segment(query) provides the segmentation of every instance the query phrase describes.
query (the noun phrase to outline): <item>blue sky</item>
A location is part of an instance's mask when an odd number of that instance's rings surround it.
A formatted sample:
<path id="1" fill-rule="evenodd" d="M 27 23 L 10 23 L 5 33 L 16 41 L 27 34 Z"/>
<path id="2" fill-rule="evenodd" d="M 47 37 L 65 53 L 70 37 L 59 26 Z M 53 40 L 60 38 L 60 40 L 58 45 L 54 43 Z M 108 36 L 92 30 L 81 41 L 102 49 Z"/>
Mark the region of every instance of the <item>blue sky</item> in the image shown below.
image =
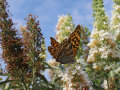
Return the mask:
<path id="1" fill-rule="evenodd" d="M 45 38 L 46 47 L 48 47 L 50 45 L 50 41 L 49 37 L 54 37 L 55 35 L 56 25 L 58 21 L 58 16 L 63 15 L 70 14 L 72 16 L 74 24 L 76 25 L 78 24 L 82 24 L 83 26 L 87 26 L 92 32 L 92 25 L 93 21 L 92 14 L 92 10 L 91 3 L 92 5 L 92 0 L 7 0 L 10 7 L 9 9 L 13 16 L 12 18 L 15 24 L 16 22 L 17 24 L 16 28 L 17 27 L 18 29 L 20 25 L 25 25 L 26 23 L 26 21 L 24 19 L 27 15 L 31 13 L 32 14 L 38 16 L 38 19 L 40 23 L 40 26 L 42 30 L 43 35 Z M 111 12 L 113 3 L 112 0 L 104 0 L 104 3 L 106 11 L 109 15 L 111 18 Z M 47 60 L 51 59 L 51 57 L 48 52 L 47 55 L 48 55 Z"/>

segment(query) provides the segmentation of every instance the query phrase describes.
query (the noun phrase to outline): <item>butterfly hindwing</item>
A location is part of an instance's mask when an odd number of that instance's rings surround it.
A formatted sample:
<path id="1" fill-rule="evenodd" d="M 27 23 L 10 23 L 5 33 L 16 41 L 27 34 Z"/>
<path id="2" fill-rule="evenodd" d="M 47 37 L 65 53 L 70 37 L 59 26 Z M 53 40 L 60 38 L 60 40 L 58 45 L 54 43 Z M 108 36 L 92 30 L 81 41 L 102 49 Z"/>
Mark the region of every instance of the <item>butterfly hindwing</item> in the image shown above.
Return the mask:
<path id="1" fill-rule="evenodd" d="M 75 57 L 78 50 L 80 39 L 80 33 L 81 35 L 80 28 L 81 28 L 80 25 L 78 25 L 73 33 L 71 34 L 69 39 L 72 45 L 73 53 L 74 57 Z"/>
<path id="2" fill-rule="evenodd" d="M 60 50 L 59 51 L 58 56 L 56 60 L 57 61 L 63 64 L 69 63 L 73 63 L 75 61 L 74 58 L 73 53 L 72 46 L 68 39 L 66 39 L 62 41 Z"/>

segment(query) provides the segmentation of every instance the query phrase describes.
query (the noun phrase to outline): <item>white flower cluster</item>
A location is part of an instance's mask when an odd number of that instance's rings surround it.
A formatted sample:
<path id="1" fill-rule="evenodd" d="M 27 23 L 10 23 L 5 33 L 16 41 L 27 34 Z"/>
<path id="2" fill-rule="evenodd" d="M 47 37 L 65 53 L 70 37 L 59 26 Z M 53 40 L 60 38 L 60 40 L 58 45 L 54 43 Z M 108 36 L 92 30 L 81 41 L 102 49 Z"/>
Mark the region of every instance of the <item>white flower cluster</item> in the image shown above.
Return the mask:
<path id="1" fill-rule="evenodd" d="M 47 62 L 51 67 L 55 67 L 59 66 L 59 62 L 55 62 L 57 61 L 55 59 L 51 59 L 48 61 Z"/>
<path id="2" fill-rule="evenodd" d="M 91 35 L 91 39 L 89 44 L 88 42 L 88 46 L 92 47 L 91 48 L 90 52 L 89 53 L 88 60 L 86 61 L 91 62 L 93 62 L 97 60 L 98 58 L 97 57 L 99 56 L 103 59 L 107 59 L 109 56 L 115 58 L 120 58 L 120 51 L 117 44 L 116 43 L 111 33 L 104 30 L 98 31 L 96 29 L 96 33 L 94 29 Z"/>
<path id="3" fill-rule="evenodd" d="M 60 63 L 55 61 L 57 60 L 53 59 L 51 59 L 48 61 L 47 62 L 51 67 L 55 69 L 58 68 L 59 64 Z M 49 75 L 51 80 L 54 78 L 54 71 L 51 69 L 47 69 L 47 71 Z"/>
<path id="4" fill-rule="evenodd" d="M 67 15 L 61 15 L 63 16 L 59 16 L 58 23 L 56 26 L 57 27 L 56 34 L 56 38 L 58 42 L 62 42 L 64 39 L 68 38 L 69 34 L 73 31 L 71 30 L 74 30 L 74 24 L 73 24 L 71 16 Z"/>
<path id="5" fill-rule="evenodd" d="M 114 30 L 115 34 L 114 36 L 116 37 L 114 37 L 116 41 L 118 38 L 119 40 L 120 34 L 120 14 L 119 9 L 120 11 L 120 5 L 116 5 L 116 4 L 113 6 L 114 10 L 112 12 L 111 24 L 110 27 L 111 25 L 111 30 Z"/>
<path id="6" fill-rule="evenodd" d="M 109 25 L 109 21 L 107 21 L 101 25 L 101 21 L 100 23 L 97 17 L 95 23 L 94 21 L 93 30 L 91 36 L 90 43 L 88 43 L 88 46 L 91 48 L 88 56 L 87 62 L 92 64 L 91 68 L 95 70 L 95 74 L 98 70 L 102 72 L 108 73 L 108 81 L 107 83 L 107 80 L 104 80 L 103 84 L 101 84 L 101 87 L 105 89 L 106 90 L 108 89 L 108 83 L 109 81 L 109 86 L 110 84 L 114 86 L 113 81 L 112 82 L 111 78 L 115 78 L 115 75 L 119 75 L 120 77 L 119 73 L 120 75 L 120 67 L 119 69 L 120 63 L 120 51 L 118 43 L 116 43 L 116 41 L 120 41 L 120 5 L 114 5 L 114 9 L 112 13 L 113 13 L 113 15 L 110 23 Z"/>
<path id="7" fill-rule="evenodd" d="M 107 80 L 104 80 L 103 84 L 100 86 L 106 90 L 108 90 L 108 85 Z"/>
<path id="8" fill-rule="evenodd" d="M 75 65 L 77 66 L 70 65 L 69 67 L 65 68 L 65 72 L 64 70 L 65 73 L 62 74 L 62 81 L 63 81 L 65 85 L 64 84 L 63 90 L 74 90 L 76 88 L 82 90 L 83 86 L 85 88 L 90 88 L 90 84 L 91 84 L 89 81 L 88 76 L 82 69 L 80 65 Z"/>

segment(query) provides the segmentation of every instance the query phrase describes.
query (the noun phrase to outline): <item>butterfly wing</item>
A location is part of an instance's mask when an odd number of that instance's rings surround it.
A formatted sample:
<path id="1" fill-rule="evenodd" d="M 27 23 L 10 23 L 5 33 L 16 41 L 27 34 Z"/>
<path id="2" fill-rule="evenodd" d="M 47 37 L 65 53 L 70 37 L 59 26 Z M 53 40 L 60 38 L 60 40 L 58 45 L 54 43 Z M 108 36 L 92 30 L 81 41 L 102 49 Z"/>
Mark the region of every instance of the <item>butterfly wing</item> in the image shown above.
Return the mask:
<path id="1" fill-rule="evenodd" d="M 54 58 L 56 59 L 57 57 L 57 55 L 60 45 L 54 38 L 50 37 L 51 41 L 51 46 L 48 47 L 48 50 L 53 57 Z"/>
<path id="2" fill-rule="evenodd" d="M 76 55 L 78 50 L 80 39 L 81 32 L 80 31 L 81 27 L 82 26 L 78 25 L 73 33 L 71 33 L 69 38 L 71 45 L 72 43 L 72 47 L 74 58 Z"/>
<path id="3" fill-rule="evenodd" d="M 54 58 L 56 59 L 57 57 L 56 53 L 56 49 L 51 46 L 48 46 L 48 50 L 53 57 Z"/>
<path id="4" fill-rule="evenodd" d="M 61 64 L 65 64 L 75 62 L 73 54 L 72 46 L 70 42 L 68 42 L 70 41 L 66 39 L 62 41 L 64 42 L 61 43 L 61 47 L 59 51 L 58 56 L 56 60 L 57 61 L 61 63 Z"/>
<path id="5" fill-rule="evenodd" d="M 59 49 L 60 45 L 61 44 L 57 42 L 54 38 L 50 37 L 51 41 L 51 46 L 57 50 Z"/>

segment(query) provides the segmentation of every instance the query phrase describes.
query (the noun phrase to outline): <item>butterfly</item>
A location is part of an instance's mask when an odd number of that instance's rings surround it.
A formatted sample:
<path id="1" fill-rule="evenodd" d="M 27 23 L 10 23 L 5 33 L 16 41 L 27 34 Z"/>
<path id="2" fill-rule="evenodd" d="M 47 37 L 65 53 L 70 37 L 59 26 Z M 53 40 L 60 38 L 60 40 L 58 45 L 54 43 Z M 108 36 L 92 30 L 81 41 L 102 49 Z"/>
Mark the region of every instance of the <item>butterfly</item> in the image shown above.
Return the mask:
<path id="1" fill-rule="evenodd" d="M 73 31 L 70 35 L 68 39 L 64 39 L 61 43 L 57 42 L 54 38 L 50 37 L 51 41 L 51 46 L 48 46 L 48 50 L 55 60 L 56 58 L 56 61 L 62 63 L 60 64 L 74 63 L 75 61 L 75 57 L 77 53 L 79 45 L 80 40 L 81 30 L 80 32 L 81 27 L 82 26 L 78 25 L 75 30 L 76 31 Z"/>

